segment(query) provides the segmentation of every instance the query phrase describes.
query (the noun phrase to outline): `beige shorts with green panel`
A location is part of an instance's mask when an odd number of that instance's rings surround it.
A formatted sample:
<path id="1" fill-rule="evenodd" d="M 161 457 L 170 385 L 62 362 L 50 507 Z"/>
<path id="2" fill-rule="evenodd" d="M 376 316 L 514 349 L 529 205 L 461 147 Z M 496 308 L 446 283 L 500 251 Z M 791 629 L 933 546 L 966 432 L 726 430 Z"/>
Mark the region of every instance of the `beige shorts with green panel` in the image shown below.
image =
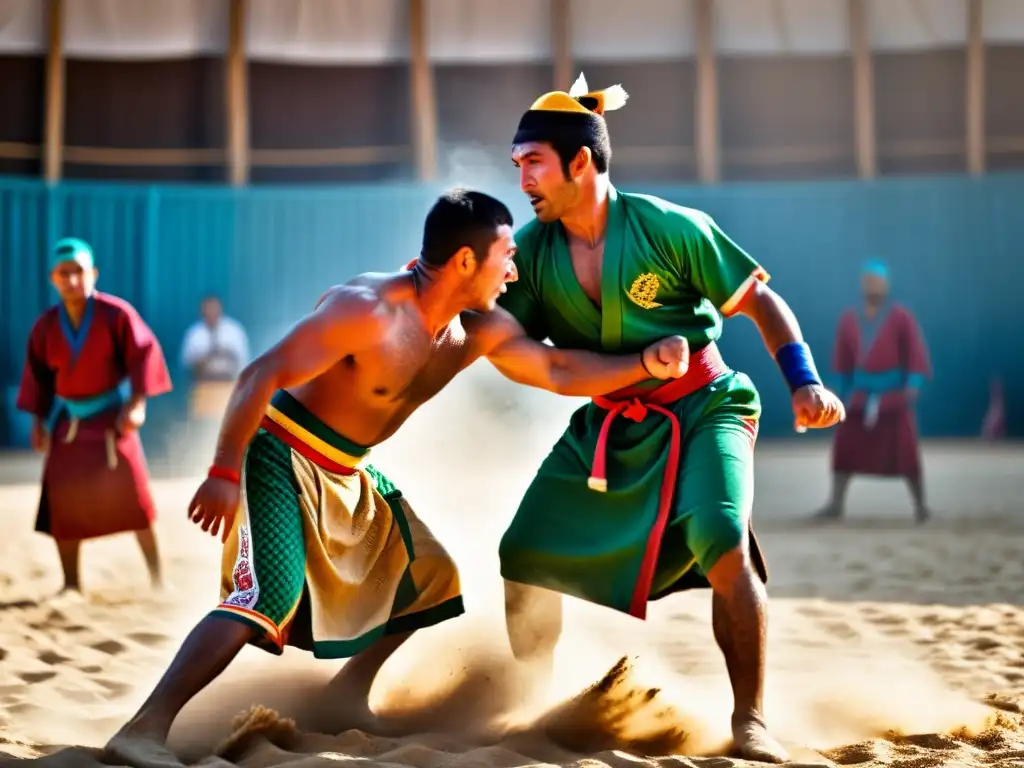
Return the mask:
<path id="1" fill-rule="evenodd" d="M 259 430 L 249 445 L 243 466 L 240 507 L 222 555 L 221 602 L 212 614 L 244 622 L 259 632 L 251 643 L 278 655 L 288 645 L 311 651 L 317 658 L 345 658 L 356 654 L 381 637 L 430 626 L 465 613 L 458 571 L 450 556 L 412 510 L 401 493 L 383 474 L 365 462 L 368 451 L 327 427 L 286 391 L 277 392 Z"/>

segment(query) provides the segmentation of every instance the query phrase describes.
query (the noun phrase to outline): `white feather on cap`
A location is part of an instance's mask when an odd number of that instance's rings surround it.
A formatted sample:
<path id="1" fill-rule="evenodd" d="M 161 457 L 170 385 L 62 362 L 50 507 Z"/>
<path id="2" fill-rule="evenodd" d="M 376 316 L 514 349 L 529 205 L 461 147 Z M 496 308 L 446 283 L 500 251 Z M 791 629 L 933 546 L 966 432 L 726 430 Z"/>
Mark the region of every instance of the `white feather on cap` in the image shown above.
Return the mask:
<path id="1" fill-rule="evenodd" d="M 622 108 L 626 103 L 628 99 L 628 94 L 621 85 L 617 84 L 602 91 L 603 95 L 603 107 L 604 111 L 610 111 Z"/>
<path id="2" fill-rule="evenodd" d="M 619 83 L 601 91 L 590 92 L 585 76 L 582 71 L 568 92 L 570 96 L 577 99 L 586 96 L 601 96 L 601 104 L 599 113 L 620 109 L 625 105 L 628 99 L 628 94 Z"/>
<path id="3" fill-rule="evenodd" d="M 569 95 L 573 97 L 577 97 L 585 95 L 588 93 L 588 86 L 584 74 L 581 72 L 579 76 L 569 91 Z"/>

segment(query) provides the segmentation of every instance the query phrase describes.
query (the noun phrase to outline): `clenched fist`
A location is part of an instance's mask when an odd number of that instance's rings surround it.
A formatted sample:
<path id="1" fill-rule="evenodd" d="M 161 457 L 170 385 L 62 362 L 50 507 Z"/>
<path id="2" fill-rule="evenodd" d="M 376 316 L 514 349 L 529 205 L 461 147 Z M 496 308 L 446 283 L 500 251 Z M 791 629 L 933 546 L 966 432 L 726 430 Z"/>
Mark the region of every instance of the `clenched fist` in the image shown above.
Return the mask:
<path id="1" fill-rule="evenodd" d="M 792 404 L 795 420 L 796 431 L 803 432 L 810 428 L 818 429 L 830 427 L 845 419 L 845 409 L 843 403 L 837 395 L 822 386 L 812 384 L 800 388 L 792 395 Z"/>
<path id="2" fill-rule="evenodd" d="M 643 364 L 652 377 L 660 380 L 678 378 L 685 374 L 688 368 L 689 356 L 689 348 L 687 340 L 681 336 L 671 336 L 654 343 L 647 347 L 642 354 Z"/>

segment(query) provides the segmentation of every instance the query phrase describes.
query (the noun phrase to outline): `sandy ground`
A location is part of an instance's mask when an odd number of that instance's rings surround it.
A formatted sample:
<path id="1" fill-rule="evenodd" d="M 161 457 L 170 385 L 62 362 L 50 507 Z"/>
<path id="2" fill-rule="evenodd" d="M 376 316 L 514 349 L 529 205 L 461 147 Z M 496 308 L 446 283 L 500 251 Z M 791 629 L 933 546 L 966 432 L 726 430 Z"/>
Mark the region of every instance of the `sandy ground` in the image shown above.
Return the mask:
<path id="1" fill-rule="evenodd" d="M 220 681 L 189 704 L 172 733 L 172 744 L 186 760 L 209 765 L 322 767 L 509 768 L 516 766 L 739 766 L 727 757 L 730 696 L 721 658 L 711 636 L 709 593 L 681 595 L 654 605 L 646 624 L 571 601 L 554 677 L 547 687 L 531 686 L 512 663 L 504 639 L 495 545 L 523 489 L 575 403 L 542 396 L 522 402 L 487 374 L 447 390 L 377 454 L 376 462 L 397 482 L 463 568 L 468 614 L 413 637 L 383 669 L 370 703 L 405 735 L 383 737 L 348 728 L 344 703 L 318 697 L 338 666 L 289 650 L 282 659 L 248 648 Z M 1021 606 L 1024 577 L 1024 447 L 991 448 L 967 443 L 929 444 L 925 452 L 928 489 L 937 517 L 927 528 L 912 527 L 906 493 L 899 483 L 860 481 L 851 491 L 848 520 L 839 526 L 811 527 L 802 520 L 827 494 L 827 445 L 817 439 L 759 445 L 755 521 L 772 569 L 768 722 L 800 763 L 911 767 L 1024 765 L 1024 610 Z M 54 601 L 59 575 L 51 541 L 32 533 L 38 461 L 16 455 L 0 459 L 0 514 L 0 766 L 21 765 L 25 757 L 53 766 L 97 766 L 96 750 L 142 701 L 190 627 L 216 600 L 218 544 L 185 521 L 185 506 L 198 481 L 189 477 L 158 480 L 159 533 L 173 590 L 164 596 L 148 593 L 141 556 L 129 535 L 93 543 L 84 548 L 85 599 Z M 183 455 L 201 466 L 209 454 L 207 446 L 184 445 Z"/>

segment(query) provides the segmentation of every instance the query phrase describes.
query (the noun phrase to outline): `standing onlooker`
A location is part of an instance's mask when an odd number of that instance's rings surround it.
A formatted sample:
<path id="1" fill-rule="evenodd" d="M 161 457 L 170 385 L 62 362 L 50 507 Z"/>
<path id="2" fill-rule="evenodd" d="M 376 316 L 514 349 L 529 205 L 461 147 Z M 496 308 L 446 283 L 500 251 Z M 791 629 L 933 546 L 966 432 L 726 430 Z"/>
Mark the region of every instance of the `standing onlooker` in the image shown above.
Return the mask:
<path id="1" fill-rule="evenodd" d="M 35 530 L 55 539 L 64 575 L 64 590 L 80 591 L 79 557 L 81 541 L 131 531 L 136 535 L 154 586 L 163 585 L 161 566 L 153 525 L 156 516 L 148 469 L 139 431 L 145 420 L 147 399 L 172 391 L 172 384 L 159 341 L 134 307 L 125 300 L 96 290 L 98 275 L 91 246 L 77 238 L 66 238 L 55 244 L 51 264 L 51 279 L 60 299 L 37 319 L 31 331 L 16 407 L 33 416 L 32 447 L 46 456 Z"/>
<path id="2" fill-rule="evenodd" d="M 218 424 L 231 393 L 235 380 L 242 369 L 249 361 L 249 345 L 246 332 L 239 322 L 224 315 L 221 301 L 217 296 L 211 295 L 203 299 L 201 306 L 201 318 L 187 329 L 183 342 L 181 356 L 183 365 L 190 371 L 192 379 L 190 406 L 190 417 L 200 424 Z"/>
<path id="3" fill-rule="evenodd" d="M 889 273 L 885 263 L 870 260 L 862 270 L 863 306 L 846 310 L 840 319 L 834 354 L 834 368 L 842 378 L 841 394 L 847 407 L 847 419 L 837 427 L 833 449 L 833 487 L 831 501 L 817 515 L 818 519 L 837 519 L 842 517 L 846 492 L 853 475 L 904 477 L 913 497 L 916 521 L 924 522 L 931 516 L 925 502 L 914 408 L 920 387 L 931 372 L 928 350 L 917 321 L 910 310 L 889 300 Z"/>

